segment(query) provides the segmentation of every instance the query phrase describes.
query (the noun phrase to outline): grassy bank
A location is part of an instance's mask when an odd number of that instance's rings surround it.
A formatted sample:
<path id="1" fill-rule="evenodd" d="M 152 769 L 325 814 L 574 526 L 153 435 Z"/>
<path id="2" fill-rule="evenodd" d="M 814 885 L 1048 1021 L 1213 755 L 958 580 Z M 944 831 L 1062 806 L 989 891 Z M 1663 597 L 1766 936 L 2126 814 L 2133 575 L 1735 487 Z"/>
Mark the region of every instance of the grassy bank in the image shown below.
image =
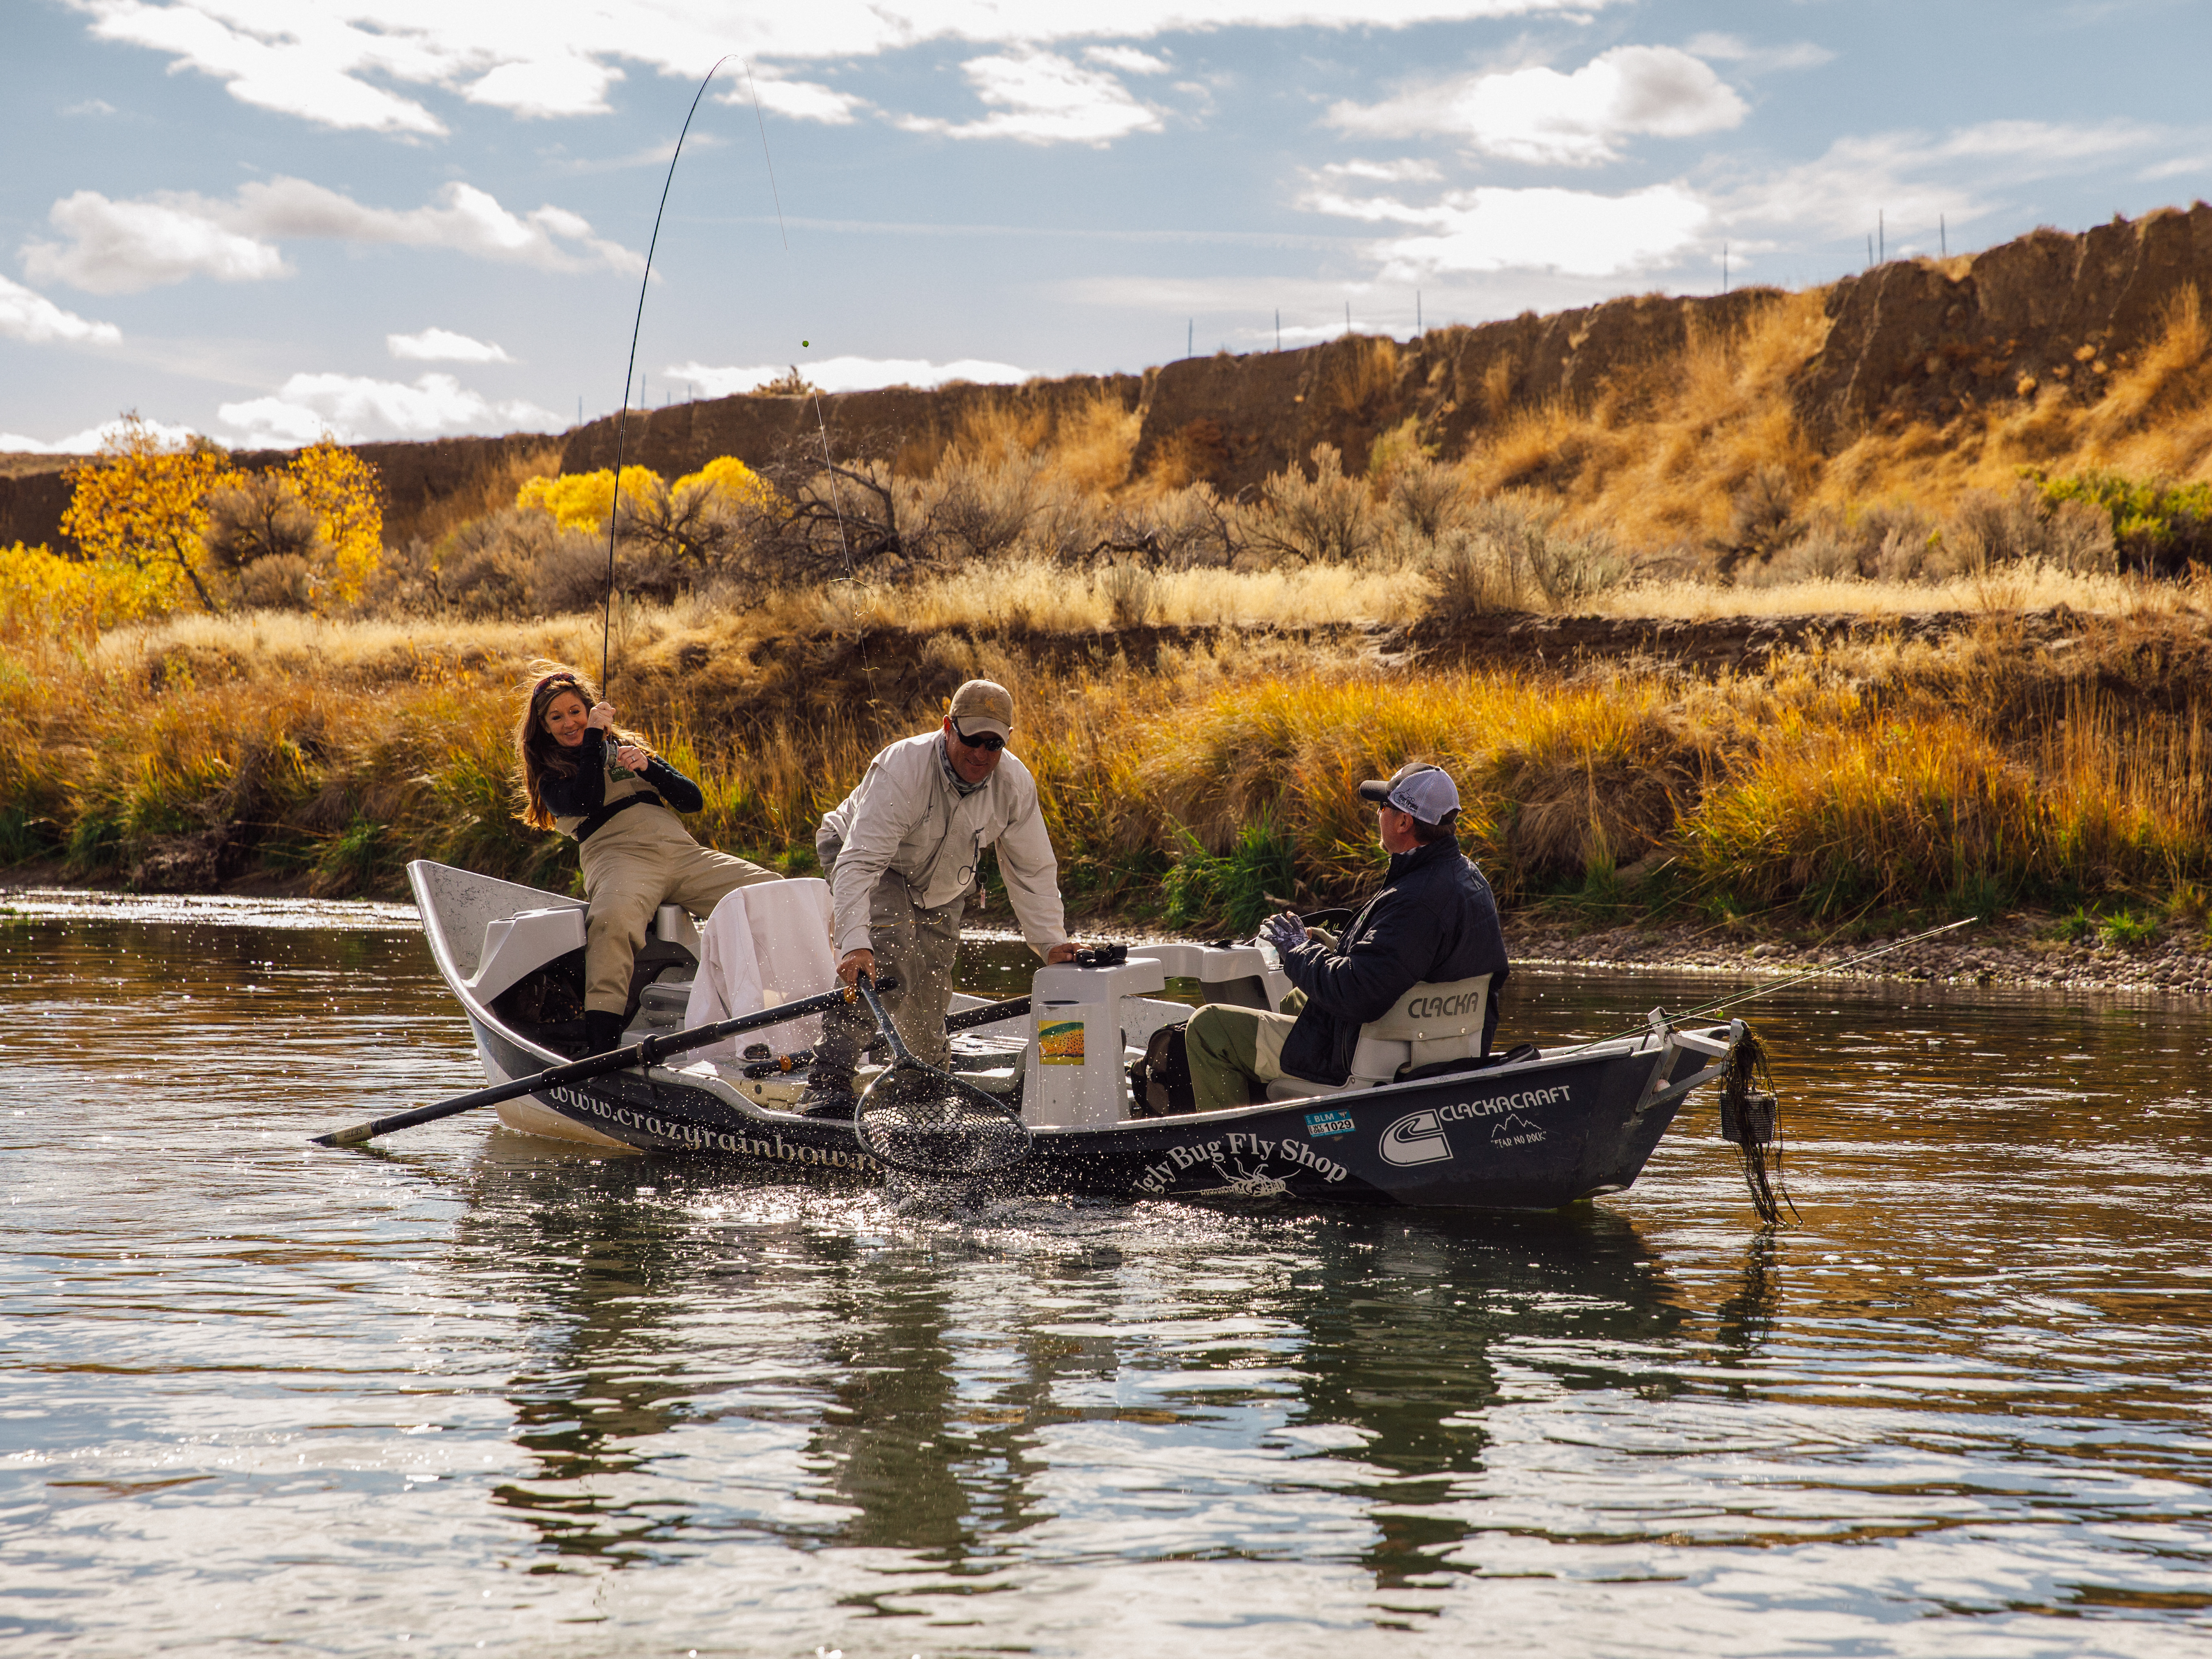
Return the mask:
<path id="1" fill-rule="evenodd" d="M 1352 612 L 1414 609 L 1402 592 L 1362 592 L 1354 573 L 1323 568 L 1282 600 L 1274 627 L 1109 629 L 1112 595 L 1061 581 L 1052 611 L 1017 578 L 941 617 L 926 592 L 814 592 L 738 617 L 699 605 L 631 611 L 617 627 L 616 700 L 707 792 L 701 837 L 797 873 L 812 868 L 811 830 L 882 742 L 933 720 L 945 688 L 970 672 L 1006 679 L 1022 698 L 1018 750 L 1039 776 L 1069 896 L 1086 915 L 1194 928 L 1249 924 L 1271 891 L 1313 903 L 1344 898 L 1370 878 L 1378 860 L 1352 787 L 1414 756 L 1450 767 L 1467 796 L 1467 839 L 1510 903 L 1606 927 L 1639 915 L 1756 927 L 1881 928 L 1903 917 L 2033 906 L 2119 935 L 2203 929 L 2212 866 L 2212 746 L 2202 691 L 2212 635 L 2192 587 L 2116 589 L 2117 604 L 2031 636 L 2014 611 L 1987 611 L 1941 642 L 1883 636 L 1784 652 L 1755 677 L 1578 664 L 1528 671 L 1376 660 Z M 574 879 L 568 848 L 516 822 L 509 751 L 514 684 L 538 654 L 597 665 L 598 619 L 400 627 L 265 616 L 179 621 L 73 643 L 18 640 L 0 663 L 0 860 L 58 856 L 82 876 L 199 889 L 252 875 L 295 879 L 322 893 L 395 893 L 405 860 L 424 855 L 561 889 Z M 1258 591 L 1213 597 L 1231 615 L 1267 614 Z M 1202 623 L 1209 607 L 1196 588 L 1167 610 Z"/>

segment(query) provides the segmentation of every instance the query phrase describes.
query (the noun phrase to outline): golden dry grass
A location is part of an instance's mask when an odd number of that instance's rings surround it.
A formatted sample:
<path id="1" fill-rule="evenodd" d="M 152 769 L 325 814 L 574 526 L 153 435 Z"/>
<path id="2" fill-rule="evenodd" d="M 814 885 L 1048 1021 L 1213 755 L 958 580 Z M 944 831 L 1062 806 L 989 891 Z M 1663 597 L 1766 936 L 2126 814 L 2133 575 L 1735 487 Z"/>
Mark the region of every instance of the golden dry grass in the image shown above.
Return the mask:
<path id="1" fill-rule="evenodd" d="M 2212 479 L 2212 324 L 2193 285 L 2167 302 L 2158 334 L 2127 362 L 2107 362 L 2091 354 L 2052 383 L 1937 423 L 1919 420 L 1873 428 L 1829 455 L 1812 445 L 1791 404 L 1790 380 L 1821 347 L 1827 331 L 1824 289 L 1778 296 L 1734 331 L 1693 328 L 1681 353 L 1651 364 L 1620 365 L 1605 390 L 1582 406 L 1558 400 L 1502 414 L 1460 464 L 1479 496 L 1523 489 L 1559 502 L 1566 526 L 1603 529 L 1632 549 L 1695 548 L 1726 531 L 1735 493 L 1762 469 L 1780 472 L 1799 492 L 1802 505 L 1844 510 L 1872 500 L 1913 502 L 1942 517 L 1971 490 L 2009 489 L 2026 466 L 2064 472 L 2101 467 L 2178 483 Z"/>
<path id="2" fill-rule="evenodd" d="M 1165 894 L 1195 923 L 1241 866 L 1254 892 L 1283 866 L 1305 901 L 1344 897 L 1373 875 L 1372 824 L 1352 786 L 1416 757 L 1443 763 L 1462 783 L 1468 842 L 1510 901 L 1567 891 L 1586 903 L 1744 915 L 1775 910 L 1838 922 L 1879 913 L 2034 901 L 2154 902 L 2212 881 L 2212 744 L 2203 700 L 2173 686 L 2167 665 L 2204 645 L 2202 618 L 2144 606 L 2062 657 L 2033 646 L 2002 617 L 1951 642 L 1885 640 L 1783 654 L 1761 675 L 1703 681 L 1650 672 L 1567 678 L 1549 672 L 1374 668 L 1355 651 L 1228 639 L 1162 653 L 1140 668 L 1111 653 L 1048 670 L 1017 640 L 969 640 L 954 672 L 987 672 L 1018 688 L 1018 750 L 1038 778 L 1067 887 L 1080 909 L 1158 917 Z M 493 629 L 350 627 L 271 617 L 227 630 L 196 619 L 111 635 L 94 650 L 46 647 L 0 675 L 0 827 L 15 849 L 59 845 L 85 870 L 129 870 L 148 850 L 206 832 L 246 835 L 262 868 L 307 872 L 323 891 L 393 890 L 403 859 L 422 855 L 562 885 L 574 874 L 570 851 L 515 823 L 508 743 L 516 682 L 540 653 L 592 663 L 597 640 L 588 619 Z M 812 827 L 882 743 L 933 720 L 934 705 L 878 706 L 842 696 L 811 713 L 739 720 L 687 694 L 680 653 L 718 622 L 676 607 L 644 619 L 617 702 L 651 689 L 647 734 L 704 787 L 703 838 L 793 870 L 810 868 Z M 1662 874 L 1632 890 L 1613 872 L 1631 863 Z"/>

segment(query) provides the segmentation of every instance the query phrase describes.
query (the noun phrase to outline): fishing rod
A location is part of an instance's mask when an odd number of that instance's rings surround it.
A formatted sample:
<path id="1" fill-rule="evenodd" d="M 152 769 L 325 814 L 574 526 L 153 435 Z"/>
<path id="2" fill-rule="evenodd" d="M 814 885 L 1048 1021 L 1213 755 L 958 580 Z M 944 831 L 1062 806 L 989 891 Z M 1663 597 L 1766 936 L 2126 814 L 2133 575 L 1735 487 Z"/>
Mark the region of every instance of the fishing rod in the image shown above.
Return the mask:
<path id="1" fill-rule="evenodd" d="M 617 442 L 609 521 L 607 586 L 603 617 L 603 650 L 599 693 L 605 698 L 608 690 L 612 595 L 614 591 L 617 530 L 625 444 L 629 392 L 633 383 L 643 313 L 657 242 L 678 161 L 692 121 L 708 84 L 724 64 L 738 54 L 726 54 L 714 64 L 696 92 L 671 158 L 653 228 L 635 318 L 617 425 Z"/>
<path id="2" fill-rule="evenodd" d="M 1778 981 L 1671 1016 L 1656 1008 L 1646 1024 L 1594 1040 L 1557 1053 L 1573 1054 L 1625 1037 L 1638 1036 L 1653 1023 L 1678 1024 L 1708 1015 L 1771 993 L 1883 957 L 1903 948 L 1979 921 L 1982 918 L 1975 916 L 1936 927 L 1838 962 L 1805 970 Z"/>
<path id="3" fill-rule="evenodd" d="M 634 383 L 642 318 L 658 239 L 677 166 L 690 128 L 708 85 L 723 65 L 732 59 L 739 60 L 756 116 L 780 234 L 787 258 L 790 252 L 763 113 L 750 66 L 732 52 L 717 59 L 696 91 L 671 157 L 655 216 L 635 311 L 617 425 L 612 498 L 610 505 L 606 590 L 603 610 L 603 641 L 600 696 L 607 695 L 611 655 L 611 606 L 616 579 L 617 530 L 624 457 L 629 393 Z M 836 490 L 836 479 L 818 391 L 812 399 L 826 470 L 830 470 L 842 552 L 848 579 L 853 574 L 851 550 Z"/>

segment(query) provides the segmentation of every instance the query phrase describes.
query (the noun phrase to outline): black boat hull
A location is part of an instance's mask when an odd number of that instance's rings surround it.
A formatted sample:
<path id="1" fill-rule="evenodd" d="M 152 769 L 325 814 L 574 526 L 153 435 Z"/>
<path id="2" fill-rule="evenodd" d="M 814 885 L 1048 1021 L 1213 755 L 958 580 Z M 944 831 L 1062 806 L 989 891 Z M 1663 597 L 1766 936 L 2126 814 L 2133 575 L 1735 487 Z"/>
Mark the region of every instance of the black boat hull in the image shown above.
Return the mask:
<path id="1" fill-rule="evenodd" d="M 1736 1032 L 1725 1026 L 1467 1074 L 1198 1115 L 1135 1120 L 1098 1129 L 1038 1129 L 1030 1158 L 993 1182 L 1000 1189 L 1126 1198 L 1291 1199 L 1334 1203 L 1460 1208 L 1550 1208 L 1631 1185 L 1691 1087 L 1713 1075 Z M 711 1159 L 775 1174 L 856 1183 L 881 1182 L 888 1171 L 860 1147 L 848 1123 L 761 1109 L 690 1075 L 656 1066 L 540 1091 L 508 1122 L 642 1152 Z M 480 1051 L 496 1078 L 527 1076 L 546 1064 L 544 1056 L 499 1026 L 471 1014 Z"/>

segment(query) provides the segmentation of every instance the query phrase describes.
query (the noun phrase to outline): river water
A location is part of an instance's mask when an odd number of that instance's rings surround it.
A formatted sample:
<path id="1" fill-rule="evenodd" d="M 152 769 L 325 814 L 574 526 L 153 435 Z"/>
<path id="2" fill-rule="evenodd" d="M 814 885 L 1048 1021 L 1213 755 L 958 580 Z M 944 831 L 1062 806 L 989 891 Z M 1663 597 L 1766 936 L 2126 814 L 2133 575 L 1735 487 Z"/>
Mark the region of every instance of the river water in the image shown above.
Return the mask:
<path id="1" fill-rule="evenodd" d="M 1859 986 L 1788 989 L 1754 1006 L 1782 1086 L 1798 1225 L 1760 1237 L 1709 1097 L 1693 1101 L 1633 1191 L 1564 1213 L 1518 1218 L 1037 1202 L 950 1213 L 923 1197 L 828 1194 L 638 1158 L 579 1156 L 466 1117 L 405 1133 L 374 1153 L 309 1147 L 307 1134 L 476 1085 L 468 1039 L 404 911 L 361 906 L 82 903 L 16 898 L 4 927 L 4 1324 L 0 1326 L 0 1630 L 10 1650 L 603 1655 L 1354 1654 L 1456 1650 L 1557 1655 L 2196 1655 L 2212 1634 L 2212 1128 L 2206 1117 L 2212 1012 L 2197 1003 Z M 1504 1035 L 1550 1042 L 1715 994 L 1717 981 L 1522 974 Z"/>

